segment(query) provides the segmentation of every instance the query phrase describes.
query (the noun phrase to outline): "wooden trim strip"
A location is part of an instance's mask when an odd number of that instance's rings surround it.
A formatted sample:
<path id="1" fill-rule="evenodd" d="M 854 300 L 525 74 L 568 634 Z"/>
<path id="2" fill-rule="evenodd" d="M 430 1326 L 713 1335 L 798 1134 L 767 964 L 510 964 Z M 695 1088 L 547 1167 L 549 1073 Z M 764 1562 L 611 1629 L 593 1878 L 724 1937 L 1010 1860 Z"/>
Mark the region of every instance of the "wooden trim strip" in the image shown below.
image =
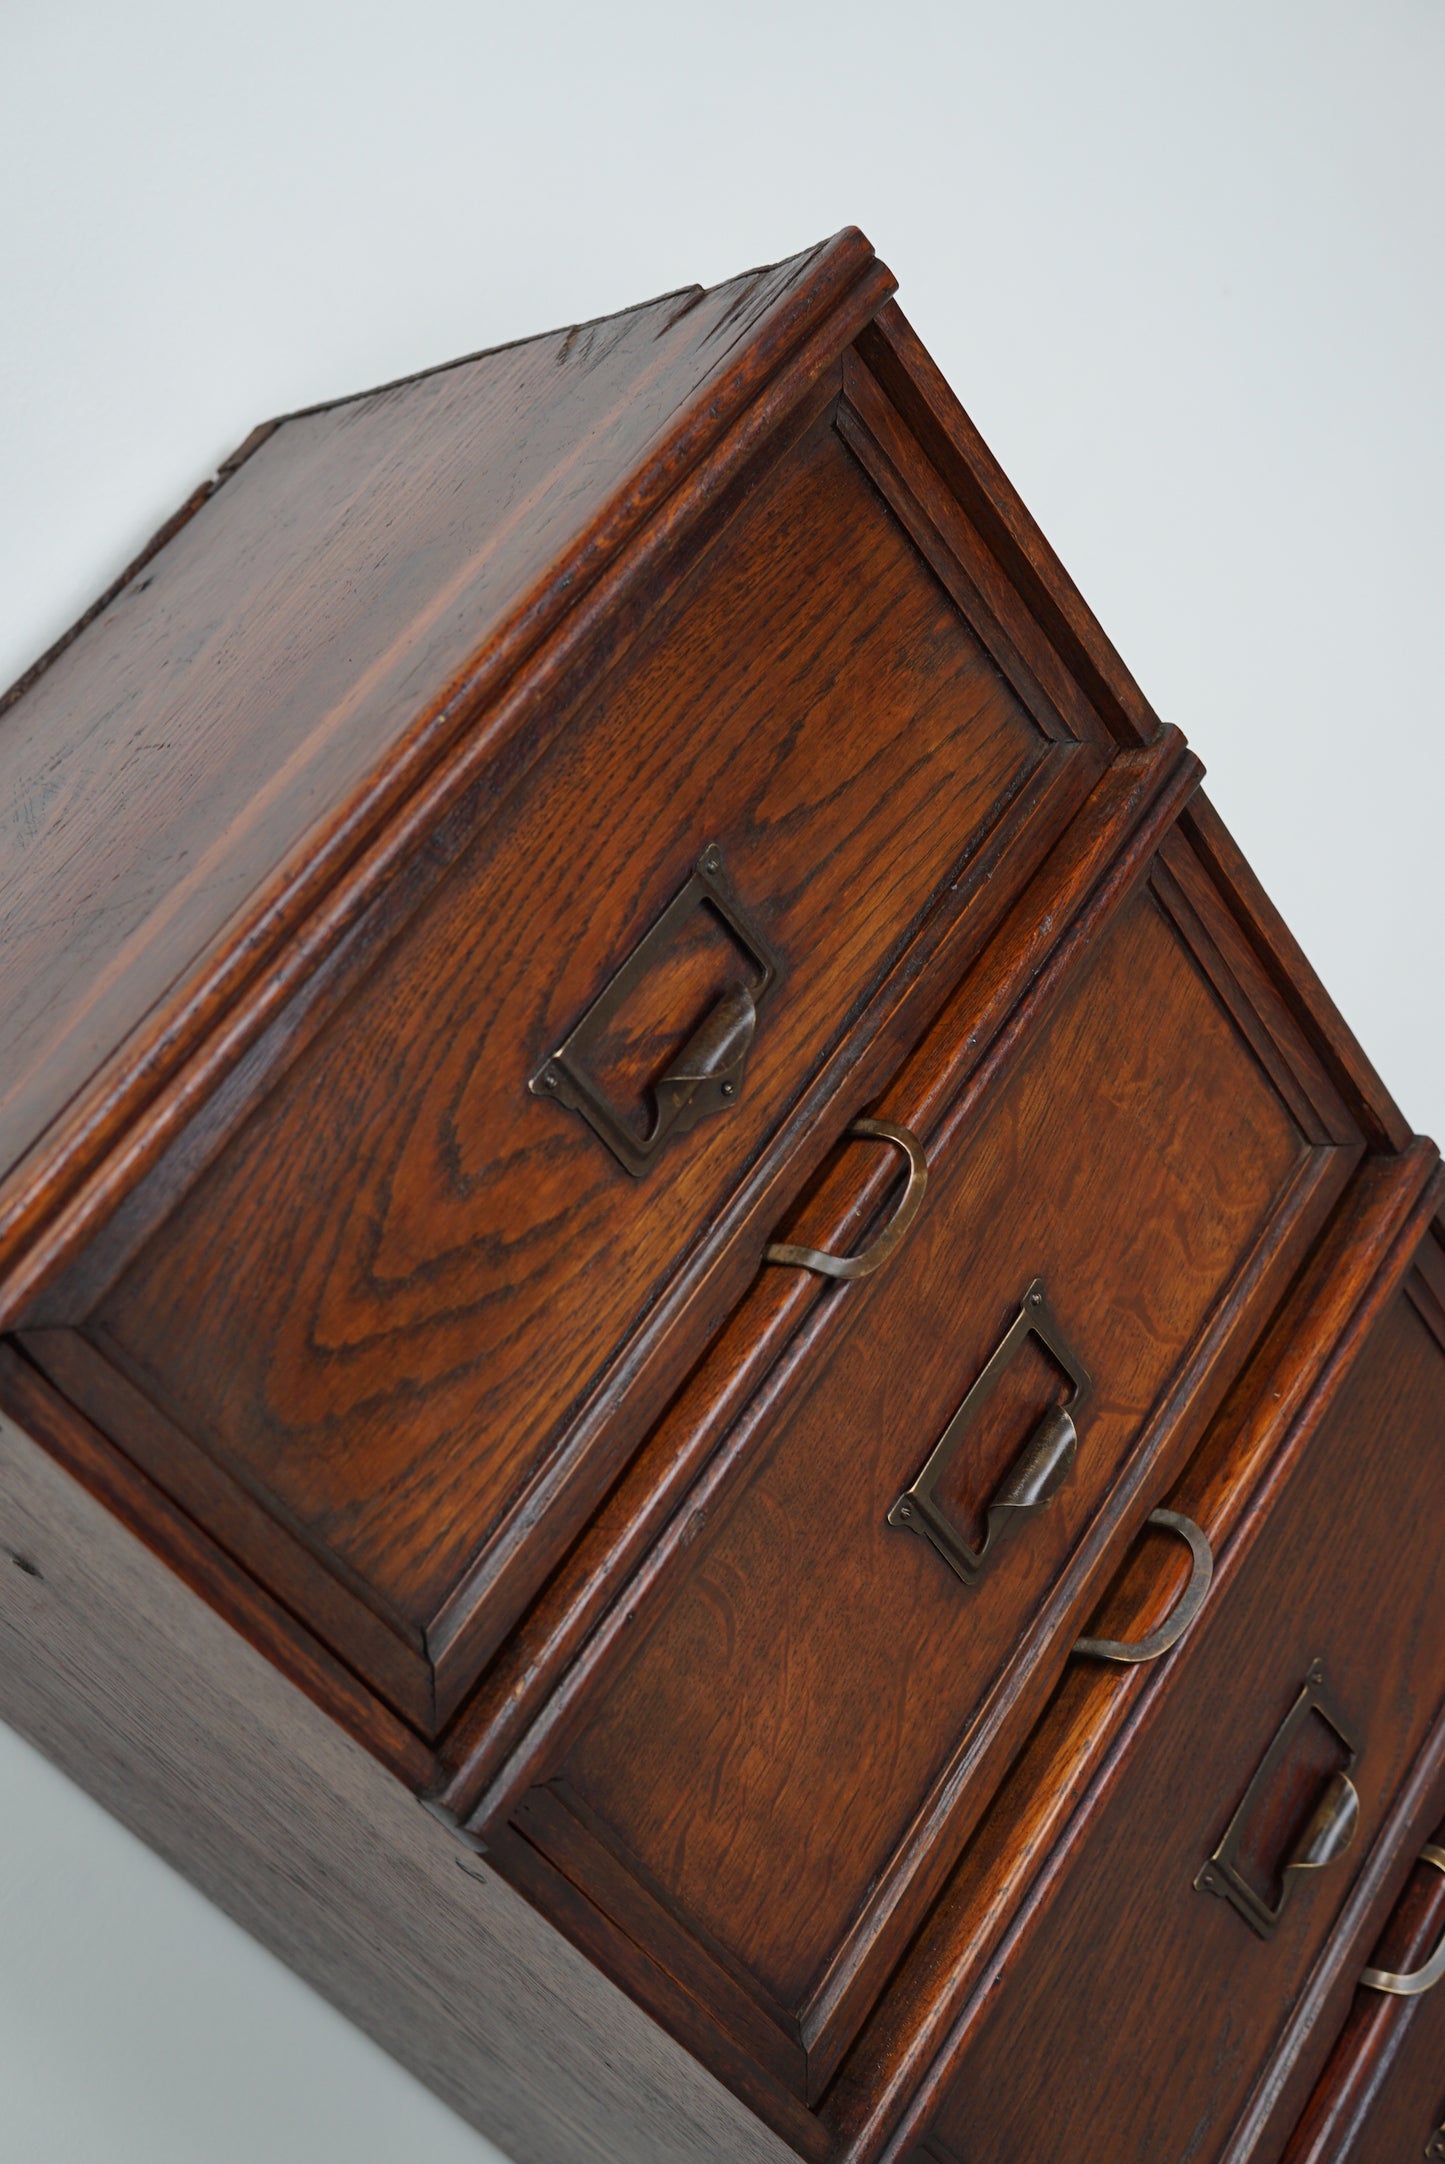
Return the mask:
<path id="1" fill-rule="evenodd" d="M 1045 634 L 1115 738 L 1124 744 L 1153 742 L 1162 725 L 896 302 L 890 300 L 858 343 L 858 350 L 999 559 L 1004 573 L 1023 597 Z"/>

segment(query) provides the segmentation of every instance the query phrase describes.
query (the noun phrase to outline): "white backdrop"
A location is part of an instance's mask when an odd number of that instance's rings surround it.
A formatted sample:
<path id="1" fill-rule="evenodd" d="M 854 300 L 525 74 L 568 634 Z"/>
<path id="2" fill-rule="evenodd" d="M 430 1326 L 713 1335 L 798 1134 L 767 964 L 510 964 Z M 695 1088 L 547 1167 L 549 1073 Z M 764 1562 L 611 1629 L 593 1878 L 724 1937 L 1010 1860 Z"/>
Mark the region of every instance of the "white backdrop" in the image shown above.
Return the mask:
<path id="1" fill-rule="evenodd" d="M 1415 1125 L 1445 1131 L 1445 987 L 1441 855 L 1445 754 L 1438 690 L 1442 588 L 1442 198 L 1445 13 L 1436 0 L 1042 0 L 664 4 L 434 0 L 425 11 L 353 1 L 0 0 L 0 683 L 21 671 L 194 485 L 263 416 L 787 253 L 857 221 L 901 278 L 901 301 L 1163 716 L 1182 725 L 1209 766 L 1213 796 Z M 0 1731 L 0 2161 L 11 2164 L 472 2164 L 496 2156 L 20 1745 Z"/>

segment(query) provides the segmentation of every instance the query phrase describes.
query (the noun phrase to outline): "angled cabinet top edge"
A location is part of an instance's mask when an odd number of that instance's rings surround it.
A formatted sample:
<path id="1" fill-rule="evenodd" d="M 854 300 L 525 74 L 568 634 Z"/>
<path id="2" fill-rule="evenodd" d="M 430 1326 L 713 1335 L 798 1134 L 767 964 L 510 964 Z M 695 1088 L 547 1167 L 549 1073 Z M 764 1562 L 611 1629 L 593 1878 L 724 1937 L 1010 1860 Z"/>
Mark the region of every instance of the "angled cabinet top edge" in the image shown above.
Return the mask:
<path id="1" fill-rule="evenodd" d="M 152 1160 L 280 1004 L 394 875 L 398 851 L 414 850 L 476 773 L 503 749 L 497 723 L 514 728 L 544 691 L 554 700 L 569 638 L 586 646 L 606 586 L 629 561 L 640 577 L 647 552 L 679 555 L 682 521 L 731 516 L 725 483 L 758 457 L 829 363 L 845 358 L 844 433 L 1047 731 L 1103 742 L 1148 740 L 1142 707 L 1130 723 L 1094 666 L 1078 662 L 1078 639 L 1021 555 L 1020 532 L 1040 559 L 1048 551 L 977 438 L 940 404 L 940 379 L 912 334 L 885 333 L 892 280 L 855 233 L 794 263 L 796 291 L 775 309 L 744 358 L 717 365 L 663 447 L 671 495 L 628 485 L 614 499 L 630 505 L 608 553 L 591 537 L 597 573 L 558 563 L 548 592 L 555 622 L 527 621 L 534 652 L 515 686 L 501 681 L 523 650 L 502 622 L 496 667 L 453 669 L 433 690 L 434 717 L 388 751 L 337 809 L 311 812 L 288 858 L 265 871 L 239 908 L 229 902 L 201 947 L 167 949 L 173 974 L 127 1014 L 93 1016 L 92 1045 L 55 1093 L 37 1068 L 37 1126 L 18 1126 L 0 1182 L 0 1310 L 9 1313 L 111 1208 L 141 1165 Z M 170 543 L 197 536 L 198 514 L 237 502 L 234 492 L 283 454 L 289 430 L 325 416 L 352 414 L 467 371 L 465 360 L 394 386 L 265 423 L 107 595 L 11 693 L 0 719 L 0 761 L 57 672 L 73 671 L 114 618 L 165 571 Z M 1006 528 L 998 522 L 1001 491 L 1015 504 Z M 259 797 L 240 822 L 254 825 Z M 160 913 L 175 914 L 175 888 Z"/>
<path id="2" fill-rule="evenodd" d="M 402 446 L 383 441 L 357 482 L 338 468 L 341 497 L 328 506 L 326 460 L 362 427 L 396 436 L 405 402 L 423 399 L 475 460 L 484 487 L 501 445 L 488 446 L 486 401 L 520 396 L 537 410 L 541 489 L 512 504 L 477 559 L 483 573 L 501 545 L 513 548 L 512 590 L 473 596 L 472 542 L 456 527 L 452 586 L 430 589 L 398 558 L 390 629 L 377 605 L 372 672 L 328 685 L 326 593 L 285 613 L 278 587 L 257 586 L 245 623 L 264 698 L 272 644 L 290 672 L 270 724 L 276 740 L 274 772 L 231 772 L 204 834 L 186 836 L 159 879 L 141 837 L 142 881 L 120 861 L 117 877 L 136 886 L 111 933 L 124 1000 L 93 1011 L 86 936 L 79 934 L 74 1046 L 48 1016 L 11 1016 L 7 1031 L 25 1057 L 34 1105 L 0 1107 L 0 1251 L 8 1267 L 67 1190 L 117 1149 L 168 1078 L 222 1029 L 267 962 L 353 866 L 370 886 L 389 875 L 385 835 L 415 847 L 414 822 L 442 809 L 477 752 L 476 727 L 522 664 L 535 676 L 548 651 L 591 632 L 598 606 L 613 610 L 618 572 L 645 575 L 650 557 L 676 549 L 678 521 L 709 516 L 721 482 L 747 464 L 891 290 L 893 279 L 853 228 L 802 256 L 706 292 L 699 289 L 264 424 L 66 637 L 12 688 L 0 713 L 0 763 L 43 837 L 58 784 L 41 763 L 54 751 L 55 701 L 86 701 L 86 678 L 102 671 L 121 726 L 103 714 L 73 744 L 67 841 L 74 850 L 74 820 L 101 819 L 102 847 L 116 805 L 144 802 L 145 698 L 180 679 L 163 720 L 171 735 L 193 726 L 184 666 L 166 652 L 170 615 L 189 610 L 204 640 L 220 602 L 204 586 L 217 518 L 287 527 L 306 512 L 284 499 L 318 488 L 323 517 L 392 501 Z M 576 423 L 547 406 L 545 373 L 571 366 L 600 372 L 601 413 Z M 40 861 L 27 828 L 25 855 L 7 868 L 0 899 L 21 934 Z M 669 334 L 684 342 L 670 382 L 647 348 Z M 132 688 L 113 690 L 115 643 L 133 643 Z M 457 405 L 472 376 L 482 385 L 481 435 Z M 128 760 L 122 779 L 86 776 L 86 759 Z M 597 426 L 621 438 L 595 478 Z M 413 620 L 422 639 L 444 637 L 447 650 L 408 652 Z M 331 769 L 308 783 L 312 751 L 330 744 Z M 254 700 L 256 690 L 222 645 L 237 691 Z M 423 582 L 432 535 L 417 536 Z M 175 928 L 180 897 L 189 892 L 179 944 Z M 510 372 L 491 393 L 487 370 Z M 414 715 L 398 733 L 391 714 Z"/>

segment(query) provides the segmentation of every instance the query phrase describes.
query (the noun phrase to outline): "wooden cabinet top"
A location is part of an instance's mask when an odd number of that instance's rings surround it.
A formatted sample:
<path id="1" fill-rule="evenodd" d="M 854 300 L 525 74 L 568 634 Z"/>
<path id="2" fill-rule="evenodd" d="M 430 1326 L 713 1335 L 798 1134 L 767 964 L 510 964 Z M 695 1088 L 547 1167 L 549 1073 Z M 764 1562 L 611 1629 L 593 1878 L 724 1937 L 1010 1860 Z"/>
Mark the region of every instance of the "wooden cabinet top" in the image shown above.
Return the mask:
<path id="1" fill-rule="evenodd" d="M 824 365 L 881 304 L 893 282 L 852 229 L 785 263 L 454 363 L 393 385 L 266 423 L 198 490 L 101 601 L 15 686 L 0 709 L 0 934 L 8 962 L 0 989 L 0 1259 L 133 1119 L 141 1104 L 187 1059 L 346 865 L 355 862 L 471 724 L 488 714 L 487 756 L 500 756 L 519 675 L 597 610 L 606 611 L 691 512 L 687 483 L 745 456 L 789 367 Z"/>

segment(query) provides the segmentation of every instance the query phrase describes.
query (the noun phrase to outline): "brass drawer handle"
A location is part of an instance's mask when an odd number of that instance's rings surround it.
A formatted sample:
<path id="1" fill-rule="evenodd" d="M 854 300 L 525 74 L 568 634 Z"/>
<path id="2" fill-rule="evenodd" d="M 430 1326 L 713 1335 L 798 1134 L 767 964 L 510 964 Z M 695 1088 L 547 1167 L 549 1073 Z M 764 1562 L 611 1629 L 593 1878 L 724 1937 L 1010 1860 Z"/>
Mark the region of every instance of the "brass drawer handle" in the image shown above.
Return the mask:
<path id="1" fill-rule="evenodd" d="M 858 1118 L 845 1130 L 848 1135 L 891 1142 L 906 1155 L 910 1171 L 901 1199 L 885 1230 L 858 1256 L 842 1257 L 804 1246 L 775 1242 L 766 1246 L 764 1262 L 802 1267 L 836 1280 L 855 1280 L 868 1276 L 884 1266 L 898 1250 L 916 1218 L 924 1198 L 928 1175 L 924 1150 L 911 1131 L 897 1123 L 877 1118 Z"/>
<path id="2" fill-rule="evenodd" d="M 1042 1279 L 1035 1279 L 1029 1286 L 1012 1323 L 945 1430 L 919 1475 L 888 1512 L 888 1525 L 925 1537 L 967 1586 L 973 1586 L 993 1562 L 1006 1539 L 1024 1519 L 1039 1512 L 1063 1486 L 1072 1468 L 1078 1444 L 1074 1415 L 1090 1389 L 1090 1377 L 1063 1338 L 1049 1308 Z M 1037 1336 L 1070 1379 L 1069 1399 L 1045 1413 L 1004 1479 L 988 1508 L 984 1541 L 976 1551 L 967 1544 L 935 1500 L 935 1490 L 964 1437 L 1012 1359 L 1030 1333 Z"/>
<path id="3" fill-rule="evenodd" d="M 1154 1660 L 1176 1645 L 1203 1608 L 1212 1581 L 1214 1561 L 1209 1541 L 1201 1529 L 1189 1517 L 1163 1508 L 1151 1512 L 1147 1522 L 1178 1534 L 1190 1547 L 1193 1565 L 1189 1582 L 1163 1623 L 1138 1642 L 1082 1637 L 1076 1641 L 1072 1650 L 1076 1654 L 1123 1664 L 1139 1664 Z"/>
<path id="4" fill-rule="evenodd" d="M 1310 1667 L 1305 1685 L 1261 1761 L 1214 1855 L 1202 1866 L 1194 1882 L 1196 1889 L 1225 1897 L 1260 1936 L 1267 1939 L 1273 1935 L 1300 1874 L 1321 1869 L 1347 1852 L 1357 1831 L 1360 1805 L 1358 1793 L 1346 1770 L 1335 1773 L 1325 1785 L 1315 1809 L 1294 1844 L 1280 1874 L 1281 1893 L 1273 1909 L 1239 1869 L 1240 1848 L 1254 1808 L 1273 1783 L 1306 1722 L 1315 1715 L 1331 1729 L 1348 1754 L 1347 1768 L 1354 1767 L 1360 1752 L 1325 1688 L 1322 1665 L 1318 1660 Z"/>
<path id="5" fill-rule="evenodd" d="M 1384 1993 L 1406 1997 L 1420 1996 L 1432 1989 L 1445 1978 L 1445 1936 L 1432 1957 L 1421 1969 L 1407 1973 L 1394 1973 L 1372 1968 L 1365 1968 L 1360 1979 L 1365 1986 Z M 1445 1849 L 1433 1843 L 1423 1847 L 1420 1859 L 1445 1873 Z M 1427 2150 L 1426 2154 L 1445 2154 L 1445 2139 L 1440 2150 Z M 1440 2133 L 1445 2138 L 1445 2128 Z"/>
<path id="6" fill-rule="evenodd" d="M 693 873 L 558 1049 L 547 1058 L 527 1085 L 534 1096 L 549 1097 L 579 1112 L 630 1174 L 639 1178 L 649 1170 L 671 1134 L 688 1131 L 704 1117 L 732 1109 L 741 1101 L 746 1062 L 756 1025 L 757 1010 L 778 979 L 781 962 L 769 942 L 745 914 L 728 880 L 718 844 L 707 846 Z M 705 908 L 723 926 L 750 974 L 727 986 L 650 1089 L 651 1107 L 647 1133 L 640 1135 L 597 1080 L 591 1064 L 618 1013 L 654 967 L 660 965 L 693 912 Z"/>

